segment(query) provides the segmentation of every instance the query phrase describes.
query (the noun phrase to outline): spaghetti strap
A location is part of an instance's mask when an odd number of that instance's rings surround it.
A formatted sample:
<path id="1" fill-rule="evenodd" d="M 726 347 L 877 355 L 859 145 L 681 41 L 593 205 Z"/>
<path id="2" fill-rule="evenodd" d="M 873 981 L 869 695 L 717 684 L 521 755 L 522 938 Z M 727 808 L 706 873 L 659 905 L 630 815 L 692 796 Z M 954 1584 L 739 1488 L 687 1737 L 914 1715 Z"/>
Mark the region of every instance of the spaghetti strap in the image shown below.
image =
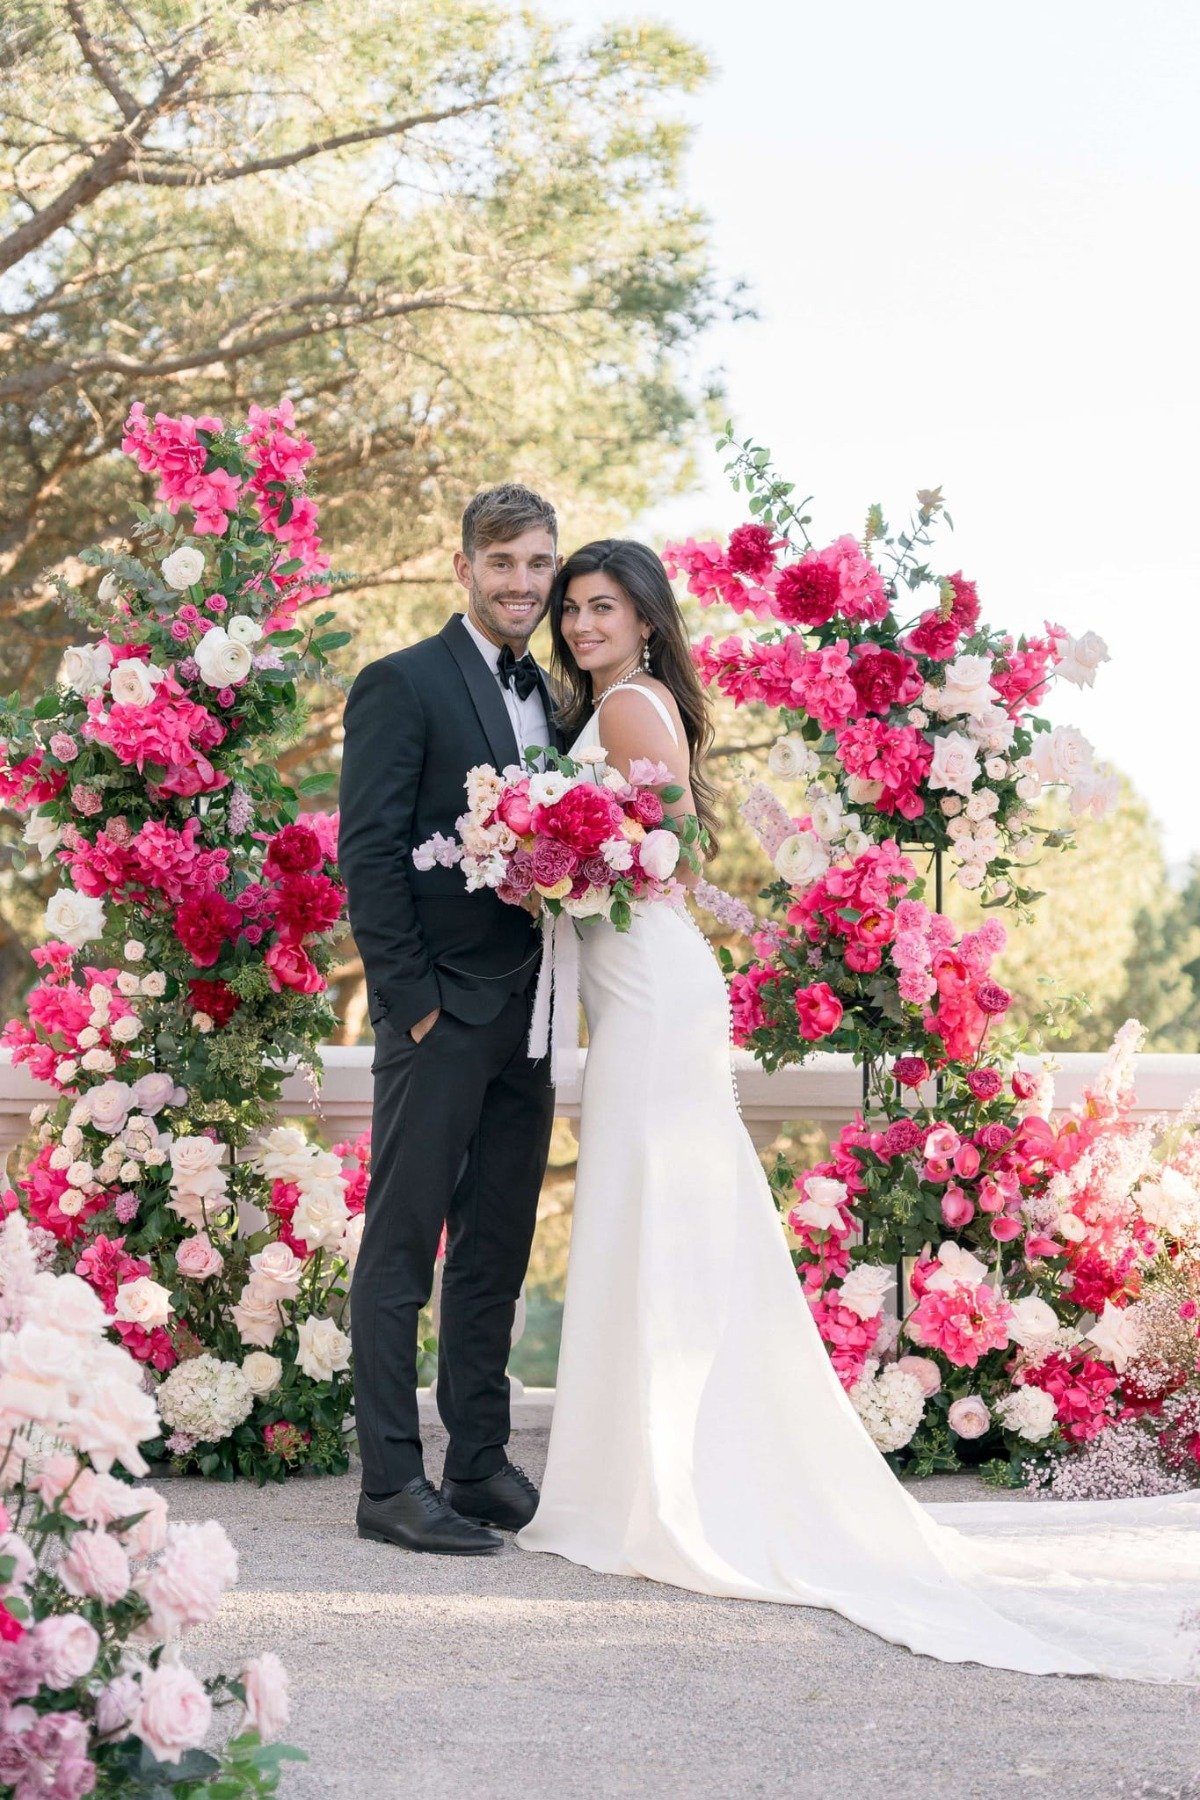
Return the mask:
<path id="1" fill-rule="evenodd" d="M 649 701 L 657 711 L 670 732 L 674 743 L 678 745 L 679 739 L 675 724 L 665 703 L 660 696 L 650 689 L 637 684 L 628 682 L 621 685 L 621 691 L 639 693 Z M 610 693 L 617 691 L 615 687 L 608 689 L 597 704 L 597 714 Z"/>

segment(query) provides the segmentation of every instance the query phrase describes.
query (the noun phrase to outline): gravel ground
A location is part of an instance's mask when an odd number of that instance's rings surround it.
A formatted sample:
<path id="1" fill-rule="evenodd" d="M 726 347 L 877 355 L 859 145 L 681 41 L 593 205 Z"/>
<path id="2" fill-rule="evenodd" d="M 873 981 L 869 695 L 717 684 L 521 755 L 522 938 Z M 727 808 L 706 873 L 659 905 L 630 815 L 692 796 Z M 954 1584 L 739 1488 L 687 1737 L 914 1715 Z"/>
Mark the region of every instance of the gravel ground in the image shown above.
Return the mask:
<path id="1" fill-rule="evenodd" d="M 300 1480 L 265 1490 L 172 1480 L 167 1491 L 176 1517 L 219 1517 L 240 1551 L 241 1579 L 214 1625 L 193 1635 L 193 1663 L 230 1667 L 245 1653 L 276 1649 L 292 1673 L 293 1741 L 311 1758 L 283 1779 L 285 1800 L 354 1800 L 643 1796 L 712 1800 L 754 1795 L 895 1800 L 1107 1800 L 1111 1796 L 1200 1796 L 1200 1711 L 1186 1690 L 1066 1678 L 1037 1678 L 915 1657 L 826 1612 L 705 1597 L 653 1584 L 612 1578 L 510 1547 L 491 1559 L 417 1557 L 359 1540 L 353 1531 L 357 1473 L 338 1480 Z M 920 1485 L 921 1499 L 968 1499 L 981 1491 L 970 1477 L 941 1477 Z M 515 1433 L 511 1453 L 536 1479 L 544 1462 L 545 1433 Z M 436 1481 L 445 1441 L 431 1432 L 426 1465 Z"/>

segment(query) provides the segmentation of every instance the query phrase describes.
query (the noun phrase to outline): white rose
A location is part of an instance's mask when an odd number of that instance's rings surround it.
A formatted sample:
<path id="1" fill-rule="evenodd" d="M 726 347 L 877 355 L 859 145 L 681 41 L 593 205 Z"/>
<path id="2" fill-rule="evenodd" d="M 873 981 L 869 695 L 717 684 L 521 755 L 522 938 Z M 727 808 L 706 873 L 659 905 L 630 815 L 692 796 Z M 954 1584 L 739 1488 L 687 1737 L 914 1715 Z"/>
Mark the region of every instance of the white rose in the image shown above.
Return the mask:
<path id="1" fill-rule="evenodd" d="M 117 1319 L 141 1325 L 148 1330 L 166 1325 L 172 1311 L 169 1289 L 147 1277 L 140 1277 L 117 1288 L 115 1314 Z"/>
<path id="2" fill-rule="evenodd" d="M 222 1144 L 205 1136 L 182 1136 L 173 1139 L 170 1145 L 170 1160 L 176 1176 L 191 1176 L 219 1167 L 223 1154 Z"/>
<path id="3" fill-rule="evenodd" d="M 984 772 L 989 780 L 996 781 L 1004 779 L 1009 774 L 1009 765 L 1003 757 L 991 757 L 985 762 Z"/>
<path id="4" fill-rule="evenodd" d="M 939 802 L 940 810 L 945 817 L 954 818 L 962 811 L 963 805 L 962 799 L 955 795 L 947 795 Z"/>
<path id="5" fill-rule="evenodd" d="M 1133 1198 L 1144 1219 L 1153 1227 L 1179 1239 L 1190 1238 L 1200 1230 L 1200 1194 L 1178 1170 L 1165 1165 L 1155 1178 L 1146 1180 L 1135 1190 Z"/>
<path id="6" fill-rule="evenodd" d="M 85 645 L 69 647 L 64 653 L 61 670 L 61 681 L 82 697 L 100 694 L 107 680 L 112 666 L 112 654 L 108 645 Z"/>
<path id="7" fill-rule="evenodd" d="M 1074 786 L 1083 774 L 1092 770 L 1095 755 L 1091 744 L 1077 728 L 1069 726 L 1056 726 L 1049 734 L 1042 733 L 1037 736 L 1028 762 L 1044 784 L 1063 783 Z M 1026 798 L 1018 784 L 1018 794 Z"/>
<path id="8" fill-rule="evenodd" d="M 271 1294 L 276 1299 L 291 1299 L 296 1297 L 304 1267 L 303 1261 L 283 1241 L 274 1241 L 250 1257 L 251 1276 L 260 1291 Z"/>
<path id="9" fill-rule="evenodd" d="M 967 732 L 988 755 L 1006 751 L 1011 747 L 1016 730 L 1015 724 L 1004 708 L 998 705 L 990 705 L 967 717 Z"/>
<path id="10" fill-rule="evenodd" d="M 555 771 L 534 774 L 530 780 L 529 793 L 530 802 L 534 805 L 548 806 L 555 803 L 564 796 L 571 784 L 567 777 Z"/>
<path id="11" fill-rule="evenodd" d="M 234 686 L 244 680 L 252 668 L 252 657 L 248 646 L 230 638 L 222 627 L 214 627 L 203 636 L 193 653 L 201 678 L 206 685 L 217 688 Z"/>
<path id="12" fill-rule="evenodd" d="M 113 1023 L 110 1030 L 110 1034 L 113 1040 L 122 1043 L 132 1042 L 140 1033 L 141 1029 L 140 1021 L 136 1015 L 130 1014 L 122 1017 Z"/>
<path id="13" fill-rule="evenodd" d="M 365 1223 L 365 1213 L 360 1212 L 350 1216 L 347 1221 L 339 1248 L 339 1252 L 345 1259 L 351 1272 L 355 1269 Z"/>
<path id="14" fill-rule="evenodd" d="M 600 785 L 617 794 L 623 794 L 629 789 L 629 784 L 619 770 L 610 768 L 605 771 L 600 780 Z"/>
<path id="15" fill-rule="evenodd" d="M 234 642 L 249 646 L 259 641 L 263 635 L 261 626 L 246 614 L 235 614 L 229 617 L 226 628 L 228 635 Z"/>
<path id="16" fill-rule="evenodd" d="M 957 1283 L 974 1287 L 983 1282 L 987 1274 L 986 1266 L 953 1240 L 947 1240 L 940 1245 L 937 1251 L 937 1258 L 940 1268 L 926 1280 L 926 1287 L 940 1290 L 953 1288 Z"/>
<path id="17" fill-rule="evenodd" d="M 661 829 L 648 832 L 639 845 L 639 858 L 642 870 L 654 880 L 667 881 L 674 872 L 679 860 L 680 842 L 673 832 Z"/>
<path id="18" fill-rule="evenodd" d="M 579 764 L 592 766 L 601 764 L 605 761 L 606 753 L 605 747 L 598 743 L 578 747 L 573 751 L 571 760 Z"/>
<path id="19" fill-rule="evenodd" d="M 200 550 L 190 546 L 182 546 L 166 557 L 160 567 L 164 582 L 180 592 L 198 582 L 204 570 L 205 558 Z"/>
<path id="20" fill-rule="evenodd" d="M 49 857 L 57 847 L 61 839 L 62 827 L 51 818 L 38 810 L 29 815 L 23 833 L 23 842 L 31 847 L 44 859 Z"/>
<path id="21" fill-rule="evenodd" d="M 991 788 L 982 788 L 972 793 L 965 807 L 966 816 L 973 821 L 980 821 L 991 816 L 999 809 L 999 798 Z"/>
<path id="22" fill-rule="evenodd" d="M 81 1066 L 88 1071 L 105 1074 L 111 1074 L 116 1065 L 115 1057 L 108 1050 L 94 1047 L 86 1051 L 81 1059 Z"/>
<path id="23" fill-rule="evenodd" d="M 57 1203 L 60 1210 L 64 1216 L 71 1217 L 77 1216 L 83 1209 L 86 1202 L 86 1195 L 78 1189 L 72 1188 L 66 1188 L 60 1196 Z"/>
<path id="24" fill-rule="evenodd" d="M 571 917 L 579 919 L 601 916 L 607 916 L 610 904 L 610 894 L 607 888 L 589 887 L 584 894 L 576 898 L 566 897 L 562 903 L 564 911 Z"/>
<path id="25" fill-rule="evenodd" d="M 792 1208 L 792 1215 L 820 1230 L 843 1229 L 845 1223 L 839 1207 L 846 1201 L 848 1191 L 844 1183 L 833 1178 L 810 1175 L 803 1184 L 801 1201 Z"/>
<path id="26" fill-rule="evenodd" d="M 918 707 L 909 708 L 907 716 L 907 721 L 910 725 L 919 730 L 923 730 L 929 725 L 929 714 L 924 708 Z M 925 691 L 928 694 L 936 694 L 937 690 L 928 685 Z"/>
<path id="27" fill-rule="evenodd" d="M 142 978 L 141 985 L 141 992 L 148 997 L 160 997 L 165 993 L 166 983 L 166 975 L 160 971 L 152 971 Z"/>
<path id="28" fill-rule="evenodd" d="M 92 1182 L 94 1175 L 94 1170 L 92 1165 L 89 1161 L 81 1160 L 71 1163 L 68 1167 L 66 1173 L 68 1182 L 73 1186 L 83 1188 Z"/>
<path id="29" fill-rule="evenodd" d="M 775 872 L 791 887 L 802 887 L 810 885 L 826 873 L 829 866 L 829 856 L 825 845 L 812 832 L 799 832 L 787 836 L 779 846 L 774 859 Z"/>
<path id="30" fill-rule="evenodd" d="M 78 1062 L 73 1058 L 68 1057 L 60 1060 L 57 1064 L 55 1070 L 55 1077 L 59 1083 L 65 1085 L 70 1083 L 78 1070 Z"/>
<path id="31" fill-rule="evenodd" d="M 333 1181 L 321 1181 L 313 1184 L 302 1193 L 294 1211 L 291 1227 L 293 1235 L 301 1239 L 311 1250 L 337 1247 L 348 1215 L 342 1183 Z"/>
<path id="32" fill-rule="evenodd" d="M 51 938 L 63 941 L 77 949 L 101 936 L 104 929 L 106 916 L 103 904 L 99 898 L 83 895 L 69 888 L 61 888 L 51 897 L 44 914 L 44 929 Z"/>
<path id="33" fill-rule="evenodd" d="M 138 995 L 142 989 L 139 977 L 131 971 L 123 970 L 118 973 L 116 983 L 118 992 L 123 996 L 128 998 Z"/>
<path id="34" fill-rule="evenodd" d="M 1117 1373 L 1121 1373 L 1140 1348 L 1143 1334 L 1137 1306 L 1121 1308 L 1106 1300 L 1100 1317 L 1084 1337 L 1093 1344 L 1101 1357 L 1112 1364 Z"/>
<path id="35" fill-rule="evenodd" d="M 768 766 L 771 774 L 781 779 L 798 780 L 806 779 L 816 773 L 820 766 L 820 758 L 799 735 L 790 735 L 779 739 L 772 745 L 768 758 Z"/>
<path id="36" fill-rule="evenodd" d="M 1076 780 L 1071 790 L 1070 803 L 1071 814 L 1078 816 L 1087 813 L 1096 818 L 1104 818 L 1115 804 L 1119 796 L 1119 782 L 1115 776 L 1104 774 L 1094 768 L 1082 773 Z"/>
<path id="37" fill-rule="evenodd" d="M 90 1025 L 77 1032 L 77 1044 L 80 1049 L 86 1050 L 92 1048 L 100 1042 L 100 1032 L 97 1027 Z"/>
<path id="38" fill-rule="evenodd" d="M 126 960 L 130 962 L 139 962 L 145 957 L 145 944 L 139 940 L 131 939 L 124 944 L 124 955 Z"/>
<path id="39" fill-rule="evenodd" d="M 929 787 L 949 789 L 965 797 L 969 795 L 980 774 L 977 746 L 969 738 L 958 732 L 952 731 L 933 739 L 933 755 L 927 778 Z"/>
<path id="40" fill-rule="evenodd" d="M 128 1183 L 137 1180 L 140 1172 L 138 1163 L 132 1160 L 128 1160 L 121 1163 L 117 1170 L 117 1174 L 121 1180 Z"/>
<path id="41" fill-rule="evenodd" d="M 272 1129 L 255 1151 L 254 1160 L 261 1173 L 269 1180 L 297 1181 L 309 1171 L 310 1147 L 303 1133 L 295 1128 L 281 1126 Z"/>
<path id="42" fill-rule="evenodd" d="M 1005 1425 L 1029 1442 L 1039 1442 L 1051 1433 L 1056 1423 L 1056 1404 L 1053 1396 L 1042 1389 L 1029 1385 L 1015 1389 L 997 1402 L 994 1410 Z"/>
<path id="43" fill-rule="evenodd" d="M 1101 663 L 1110 660 L 1107 644 L 1096 632 L 1088 631 L 1079 638 L 1068 637 L 1065 650 L 1056 671 L 1060 678 L 1081 688 L 1093 686 L 1097 669 Z"/>
<path id="44" fill-rule="evenodd" d="M 201 1035 L 206 1035 L 212 1032 L 215 1022 L 213 1017 L 202 1011 L 198 1011 L 193 1014 L 192 1023 L 194 1030 Z"/>
<path id="45" fill-rule="evenodd" d="M 336 1372 L 348 1369 L 350 1361 L 350 1340 L 331 1319 L 310 1316 L 301 1321 L 298 1328 L 298 1350 L 295 1361 L 309 1378 L 319 1382 L 327 1380 Z"/>
<path id="46" fill-rule="evenodd" d="M 837 1300 L 864 1320 L 875 1317 L 882 1309 L 884 1297 L 893 1279 L 893 1271 L 881 1265 L 861 1264 L 851 1269 L 836 1293 Z"/>
<path id="47" fill-rule="evenodd" d="M 278 1358 L 264 1351 L 251 1351 L 244 1359 L 241 1366 L 242 1373 L 252 1393 L 257 1397 L 261 1397 L 272 1391 L 279 1384 L 284 1367 Z"/>
<path id="48" fill-rule="evenodd" d="M 1012 1317 L 1008 1325 L 1009 1338 L 1023 1348 L 1034 1348 L 1051 1341 L 1057 1332 L 1059 1323 L 1057 1316 L 1047 1302 L 1036 1296 L 1026 1296 L 1012 1302 Z"/>
<path id="49" fill-rule="evenodd" d="M 935 709 L 941 717 L 948 718 L 965 714 L 983 713 L 994 705 L 995 697 L 990 685 L 993 668 L 992 660 L 989 656 L 964 654 L 955 658 L 946 668 L 943 686 L 936 691 Z"/>
<path id="50" fill-rule="evenodd" d="M 956 879 L 961 887 L 968 890 L 974 890 L 981 886 L 984 878 L 984 867 L 978 863 L 966 863 L 956 871 Z"/>
<path id="51" fill-rule="evenodd" d="M 126 658 L 115 666 L 109 679 L 109 689 L 114 704 L 145 706 L 152 700 L 155 687 L 163 677 L 164 671 L 135 658 Z"/>

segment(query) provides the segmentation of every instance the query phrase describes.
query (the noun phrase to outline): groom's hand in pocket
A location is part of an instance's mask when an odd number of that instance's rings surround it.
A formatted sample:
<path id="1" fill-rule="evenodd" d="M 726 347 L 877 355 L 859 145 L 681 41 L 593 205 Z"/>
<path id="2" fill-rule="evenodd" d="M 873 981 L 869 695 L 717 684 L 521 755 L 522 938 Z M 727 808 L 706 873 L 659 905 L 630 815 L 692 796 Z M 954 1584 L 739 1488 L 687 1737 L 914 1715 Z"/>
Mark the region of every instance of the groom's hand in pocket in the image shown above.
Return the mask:
<path id="1" fill-rule="evenodd" d="M 436 1008 L 409 1028 L 414 1043 L 419 1044 L 436 1023 L 440 1016 L 440 1008 Z"/>

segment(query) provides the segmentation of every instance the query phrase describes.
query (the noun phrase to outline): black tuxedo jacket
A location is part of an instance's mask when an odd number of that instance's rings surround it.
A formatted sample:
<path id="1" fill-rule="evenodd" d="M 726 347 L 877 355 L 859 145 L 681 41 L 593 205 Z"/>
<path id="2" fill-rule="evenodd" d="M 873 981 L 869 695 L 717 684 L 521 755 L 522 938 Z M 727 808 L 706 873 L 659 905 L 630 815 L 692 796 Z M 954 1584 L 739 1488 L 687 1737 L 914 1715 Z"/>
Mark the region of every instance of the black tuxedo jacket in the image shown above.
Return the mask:
<path id="1" fill-rule="evenodd" d="M 340 789 L 339 863 L 347 888 L 351 927 L 366 970 L 371 1021 L 384 1017 L 401 1032 L 438 1007 L 470 1023 L 485 1023 L 531 981 L 540 957 L 540 932 L 527 911 L 501 902 L 490 889 L 467 894 L 460 868 L 416 869 L 410 851 L 437 832 L 450 836 L 466 807 L 465 776 L 470 767 L 488 762 L 499 770 L 519 760 L 518 748 L 499 683 L 456 613 L 438 635 L 372 662 L 356 677 L 345 710 L 345 743 Z M 539 669 L 543 702 L 556 749 L 560 744 L 551 694 Z"/>

